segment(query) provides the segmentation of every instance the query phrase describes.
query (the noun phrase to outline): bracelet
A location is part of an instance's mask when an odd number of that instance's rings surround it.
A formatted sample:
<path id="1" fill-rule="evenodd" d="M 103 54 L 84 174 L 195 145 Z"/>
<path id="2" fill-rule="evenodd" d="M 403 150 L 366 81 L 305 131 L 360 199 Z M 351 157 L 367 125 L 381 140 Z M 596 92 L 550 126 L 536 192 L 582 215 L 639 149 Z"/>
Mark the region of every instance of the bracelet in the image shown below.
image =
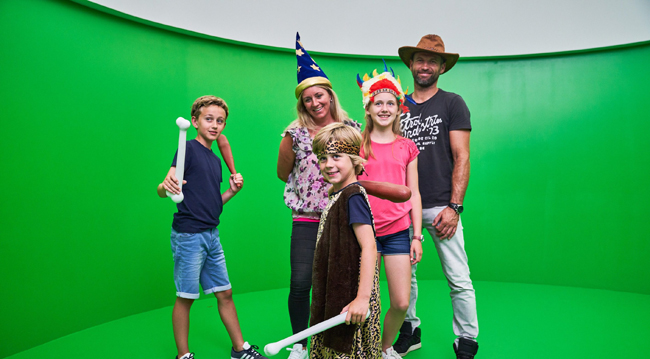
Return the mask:
<path id="1" fill-rule="evenodd" d="M 420 240 L 418 241 L 422 242 L 424 241 L 424 237 L 422 234 L 418 236 L 415 235 L 411 238 L 414 240 Z"/>

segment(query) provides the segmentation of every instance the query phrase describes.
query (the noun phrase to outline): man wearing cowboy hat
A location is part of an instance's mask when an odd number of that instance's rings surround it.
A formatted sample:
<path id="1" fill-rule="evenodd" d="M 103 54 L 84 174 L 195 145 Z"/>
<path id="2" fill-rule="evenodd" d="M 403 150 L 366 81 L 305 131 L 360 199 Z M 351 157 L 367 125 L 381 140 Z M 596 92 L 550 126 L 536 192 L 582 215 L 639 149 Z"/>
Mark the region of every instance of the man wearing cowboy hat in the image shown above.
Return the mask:
<path id="1" fill-rule="evenodd" d="M 475 339 L 478 334 L 478 325 L 474 290 L 471 282 L 467 256 L 464 247 L 463 229 L 460 218 L 463 208 L 463 202 L 470 175 L 469 144 L 471 127 L 469 110 L 461 96 L 438 88 L 437 83 L 440 75 L 448 72 L 457 62 L 459 55 L 445 52 L 444 43 L 438 35 L 425 35 L 415 47 L 409 46 L 401 47 L 398 51 L 400 58 L 411 70 L 414 80 L 414 93 L 406 98 L 405 104 L 410 110 L 402 114 L 401 123 L 404 136 L 414 141 L 420 151 L 418 158 L 419 183 L 423 209 L 422 226 L 428 230 L 434 241 L 451 293 L 453 312 L 453 330 L 457 337 L 453 345 L 457 358 L 470 359 L 477 353 L 478 345 Z M 416 265 L 412 265 L 411 298 L 406 318 L 394 347 L 397 352 L 403 355 L 421 347 L 419 321 L 415 313 L 415 303 L 417 299 Z M 423 240 L 414 236 L 413 240 Z"/>

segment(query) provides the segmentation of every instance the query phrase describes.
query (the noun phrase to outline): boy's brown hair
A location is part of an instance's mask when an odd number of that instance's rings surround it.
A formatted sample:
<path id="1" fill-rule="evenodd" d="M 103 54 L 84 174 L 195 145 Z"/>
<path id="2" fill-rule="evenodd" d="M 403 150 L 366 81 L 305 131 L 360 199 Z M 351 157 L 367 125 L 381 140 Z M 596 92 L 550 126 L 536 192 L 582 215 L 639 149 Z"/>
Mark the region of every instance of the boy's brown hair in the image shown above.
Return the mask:
<path id="1" fill-rule="evenodd" d="M 203 107 L 215 105 L 224 109 L 226 120 L 229 114 L 228 106 L 224 100 L 218 97 L 211 95 L 205 95 L 207 96 L 202 96 L 195 100 L 192 106 L 191 111 L 191 116 L 198 119 L 201 113 Z"/>
<path id="2" fill-rule="evenodd" d="M 362 141 L 362 137 L 358 130 L 342 123 L 333 123 L 324 127 L 315 135 L 312 146 L 312 151 L 315 153 L 319 153 L 323 152 L 329 142 L 334 141 L 339 141 L 359 149 Z M 353 155 L 344 153 L 350 157 L 355 170 L 355 174 L 358 175 L 363 171 L 363 164 L 367 161 L 358 155 Z"/>

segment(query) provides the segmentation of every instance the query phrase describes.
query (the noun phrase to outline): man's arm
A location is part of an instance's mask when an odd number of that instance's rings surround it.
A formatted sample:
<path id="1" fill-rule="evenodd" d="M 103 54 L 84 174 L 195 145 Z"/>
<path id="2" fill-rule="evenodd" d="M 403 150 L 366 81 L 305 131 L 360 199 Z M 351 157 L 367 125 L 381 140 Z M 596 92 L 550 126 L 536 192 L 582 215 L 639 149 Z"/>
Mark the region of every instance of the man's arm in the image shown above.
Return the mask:
<path id="1" fill-rule="evenodd" d="M 457 131 L 450 131 L 450 144 L 454 161 L 454 168 L 452 174 L 452 191 L 451 202 L 459 204 L 463 203 L 470 176 L 470 131 L 466 130 L 459 130 Z"/>
<path id="2" fill-rule="evenodd" d="M 468 184 L 470 173 L 470 130 L 456 130 L 449 132 L 450 141 L 450 145 L 454 162 L 454 168 L 452 174 L 452 187 L 451 202 L 462 205 Z M 437 230 L 440 239 L 447 239 L 452 237 L 456 232 L 459 216 L 453 209 L 447 207 L 437 215 L 433 223 Z"/>

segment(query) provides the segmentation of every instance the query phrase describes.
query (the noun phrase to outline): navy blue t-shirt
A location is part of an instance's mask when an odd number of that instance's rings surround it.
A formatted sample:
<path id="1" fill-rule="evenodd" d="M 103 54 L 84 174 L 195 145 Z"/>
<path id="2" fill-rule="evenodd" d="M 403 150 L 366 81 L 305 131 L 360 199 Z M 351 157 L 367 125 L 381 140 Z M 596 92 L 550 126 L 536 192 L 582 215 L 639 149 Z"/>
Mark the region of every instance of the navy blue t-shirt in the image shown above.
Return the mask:
<path id="1" fill-rule="evenodd" d="M 350 227 L 355 223 L 365 224 L 372 225 L 372 220 L 371 211 L 368 203 L 364 198 L 363 194 L 359 193 L 353 195 L 349 197 L 348 204 L 348 218 Z"/>
<path id="2" fill-rule="evenodd" d="M 219 217 L 222 212 L 223 205 L 220 188 L 222 178 L 221 159 L 195 139 L 186 142 L 186 148 L 184 180 L 188 182 L 181 188 L 185 199 L 177 205 L 178 212 L 174 214 L 172 228 L 176 231 L 182 233 L 199 233 L 216 227 L 219 223 Z M 172 166 L 176 166 L 176 153 L 173 159 Z"/>
<path id="3" fill-rule="evenodd" d="M 451 199 L 452 185 L 452 174 L 454 166 L 453 154 L 451 149 L 449 132 L 459 130 L 471 131 L 470 112 L 462 97 L 456 94 L 439 89 L 435 95 L 421 104 L 416 103 L 410 96 L 406 96 L 405 106 L 411 111 L 401 114 L 401 127 L 404 136 L 412 140 L 417 146 L 419 151 L 418 162 L 419 189 L 423 208 L 429 208 L 437 206 L 446 206 Z"/>

